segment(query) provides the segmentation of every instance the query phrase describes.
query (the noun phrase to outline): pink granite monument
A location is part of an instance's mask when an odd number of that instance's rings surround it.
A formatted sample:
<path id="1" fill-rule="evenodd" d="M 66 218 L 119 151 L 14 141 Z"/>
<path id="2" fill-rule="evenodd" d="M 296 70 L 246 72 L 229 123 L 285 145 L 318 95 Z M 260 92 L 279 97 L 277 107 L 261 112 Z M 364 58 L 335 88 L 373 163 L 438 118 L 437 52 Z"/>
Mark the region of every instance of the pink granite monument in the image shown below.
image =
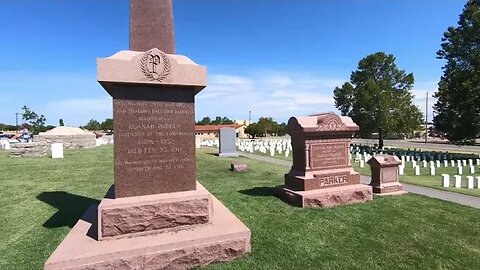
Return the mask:
<path id="1" fill-rule="evenodd" d="M 380 195 L 401 195 L 406 193 L 403 188 L 399 181 L 399 165 L 402 163 L 398 157 L 389 155 L 376 155 L 367 162 L 371 168 L 371 185 L 374 193 L 378 193 Z"/>
<path id="2" fill-rule="evenodd" d="M 323 113 L 302 117 L 293 117 L 288 121 L 287 132 L 291 137 L 293 154 L 293 164 L 290 172 L 285 175 L 285 185 L 278 188 L 278 195 L 285 201 L 293 205 L 301 207 L 320 207 L 324 208 L 369 201 L 373 199 L 372 188 L 367 185 L 360 184 L 360 175 L 354 171 L 349 161 L 349 147 L 352 136 L 360 128 L 348 117 L 340 117 L 333 113 Z"/>
<path id="3" fill-rule="evenodd" d="M 207 78 L 206 67 L 198 65 L 185 56 L 166 53 L 159 48 L 151 48 L 146 51 L 121 51 L 112 56 L 97 61 L 98 81 L 113 98 L 113 111 L 115 130 L 115 184 L 98 206 L 91 207 L 72 229 L 45 264 L 45 270 L 130 269 L 186 269 L 234 259 L 250 251 L 250 230 L 213 196 L 195 180 L 194 96 L 206 86 Z M 131 46 L 142 48 L 141 43 L 159 41 L 159 37 L 141 39 L 148 29 L 165 29 L 167 39 L 158 43 L 169 50 L 173 49 L 171 0 L 131 0 L 132 18 L 140 18 L 149 24 L 133 23 L 131 30 Z M 165 19 L 149 20 L 140 15 L 161 16 L 166 12 Z M 167 23 L 157 28 L 154 22 Z"/>

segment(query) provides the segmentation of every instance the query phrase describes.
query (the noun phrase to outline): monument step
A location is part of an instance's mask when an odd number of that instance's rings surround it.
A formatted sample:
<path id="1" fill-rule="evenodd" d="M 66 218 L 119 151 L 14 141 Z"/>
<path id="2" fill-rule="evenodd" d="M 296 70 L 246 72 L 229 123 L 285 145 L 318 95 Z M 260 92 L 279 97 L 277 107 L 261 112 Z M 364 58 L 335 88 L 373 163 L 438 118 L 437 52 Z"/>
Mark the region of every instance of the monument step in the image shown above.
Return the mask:
<path id="1" fill-rule="evenodd" d="M 250 241 L 251 233 L 249 229 L 212 195 L 213 211 L 212 222 L 208 224 L 181 231 L 101 241 L 97 241 L 94 236 L 97 210 L 97 206 L 92 206 L 77 223 L 43 266 L 45 270 L 58 270 L 117 269 L 115 270 L 132 269 L 152 270 L 163 269 L 187 269 L 205 265 L 215 262 L 229 261 L 250 252 Z"/>

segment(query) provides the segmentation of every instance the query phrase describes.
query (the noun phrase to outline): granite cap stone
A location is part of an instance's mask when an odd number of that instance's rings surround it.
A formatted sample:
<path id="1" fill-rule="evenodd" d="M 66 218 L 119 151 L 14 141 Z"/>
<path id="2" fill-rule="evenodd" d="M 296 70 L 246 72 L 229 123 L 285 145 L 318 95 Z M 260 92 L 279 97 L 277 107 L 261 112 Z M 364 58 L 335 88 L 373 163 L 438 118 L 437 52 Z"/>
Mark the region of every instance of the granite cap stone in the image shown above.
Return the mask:
<path id="1" fill-rule="evenodd" d="M 377 155 L 373 157 L 367 162 L 370 166 L 383 167 L 392 167 L 400 165 L 401 163 L 400 159 L 398 157 L 390 155 Z"/>
<path id="2" fill-rule="evenodd" d="M 287 126 L 287 130 L 288 134 L 297 133 L 299 132 L 308 134 L 309 133 L 313 133 L 319 135 L 326 135 L 330 134 L 347 132 L 348 133 L 353 133 L 359 130 L 359 126 L 354 123 L 350 117 L 344 116 L 339 116 L 332 112 L 323 113 L 315 114 L 303 117 L 291 117 L 288 122 Z"/>
<path id="3" fill-rule="evenodd" d="M 128 51 L 121 51 L 109 57 L 97 59 L 97 68 L 98 80 L 102 85 L 118 83 L 119 84 L 143 84 L 172 86 L 193 87 L 197 93 L 207 86 L 207 70 L 205 66 L 198 65 L 186 56 L 169 54 L 165 54 L 156 47 L 146 52 Z"/>

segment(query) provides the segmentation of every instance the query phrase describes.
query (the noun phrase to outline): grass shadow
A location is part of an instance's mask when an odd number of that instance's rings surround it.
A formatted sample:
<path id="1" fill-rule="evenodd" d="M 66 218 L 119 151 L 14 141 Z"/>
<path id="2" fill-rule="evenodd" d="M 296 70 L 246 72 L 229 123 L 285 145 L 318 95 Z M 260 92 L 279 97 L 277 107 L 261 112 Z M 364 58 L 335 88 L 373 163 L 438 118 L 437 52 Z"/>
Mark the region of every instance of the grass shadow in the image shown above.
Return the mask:
<path id="1" fill-rule="evenodd" d="M 56 191 L 52 192 L 43 192 L 36 196 L 37 199 L 50 205 L 58 209 L 58 211 L 47 220 L 42 226 L 46 228 L 57 228 L 65 226 L 72 228 L 81 217 L 88 208 L 93 205 L 97 205 L 101 202 L 98 200 L 62 191 Z"/>
<path id="2" fill-rule="evenodd" d="M 242 190 L 239 191 L 239 193 L 251 196 L 264 197 L 270 196 L 274 196 L 275 194 L 275 187 L 254 187 L 254 188 Z"/>

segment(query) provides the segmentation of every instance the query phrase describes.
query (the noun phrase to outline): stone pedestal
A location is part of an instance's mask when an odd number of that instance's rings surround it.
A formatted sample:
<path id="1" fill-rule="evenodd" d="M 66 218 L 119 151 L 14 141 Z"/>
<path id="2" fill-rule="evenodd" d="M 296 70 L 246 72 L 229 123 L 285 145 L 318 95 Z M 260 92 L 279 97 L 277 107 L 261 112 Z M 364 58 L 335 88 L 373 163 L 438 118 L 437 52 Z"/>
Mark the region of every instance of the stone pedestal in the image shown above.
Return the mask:
<path id="1" fill-rule="evenodd" d="M 401 195 L 406 193 L 406 191 L 403 191 L 403 187 L 399 181 L 399 165 L 402 163 L 398 157 L 389 155 L 376 155 L 367 162 L 371 168 L 371 185 L 374 193 L 381 195 Z"/>
<path id="2" fill-rule="evenodd" d="M 360 175 L 354 171 L 349 162 L 349 147 L 351 138 L 358 127 L 349 117 L 340 117 L 333 113 L 325 113 L 302 117 L 291 117 L 287 126 L 287 133 L 292 137 L 293 163 L 290 172 L 285 175 L 285 185 L 278 188 L 278 196 L 291 204 L 302 207 L 328 207 L 368 201 L 373 199 L 371 187 L 360 184 Z"/>
<path id="3" fill-rule="evenodd" d="M 187 269 L 236 258 L 250 252 L 250 230 L 204 188 L 196 182 L 195 171 L 194 96 L 206 86 L 206 68 L 195 64 L 188 58 L 178 55 L 168 55 L 156 49 L 145 52 L 122 51 L 109 58 L 98 60 L 98 80 L 113 98 L 113 110 L 115 130 L 115 185 L 99 205 L 91 209 L 75 226 L 45 264 L 45 269 L 67 269 L 71 270 L 104 269 Z"/>
<path id="4" fill-rule="evenodd" d="M 180 192 L 172 194 L 151 195 L 118 199 L 111 199 L 108 194 L 98 207 L 93 205 L 76 224 L 45 264 L 45 270 L 73 270 L 108 269 L 122 270 L 135 269 L 149 270 L 166 269 L 187 269 L 207 265 L 214 262 L 228 261 L 250 252 L 250 230 L 202 186 L 198 184 L 195 191 Z M 137 216 L 136 212 L 140 212 L 142 216 Z"/>

